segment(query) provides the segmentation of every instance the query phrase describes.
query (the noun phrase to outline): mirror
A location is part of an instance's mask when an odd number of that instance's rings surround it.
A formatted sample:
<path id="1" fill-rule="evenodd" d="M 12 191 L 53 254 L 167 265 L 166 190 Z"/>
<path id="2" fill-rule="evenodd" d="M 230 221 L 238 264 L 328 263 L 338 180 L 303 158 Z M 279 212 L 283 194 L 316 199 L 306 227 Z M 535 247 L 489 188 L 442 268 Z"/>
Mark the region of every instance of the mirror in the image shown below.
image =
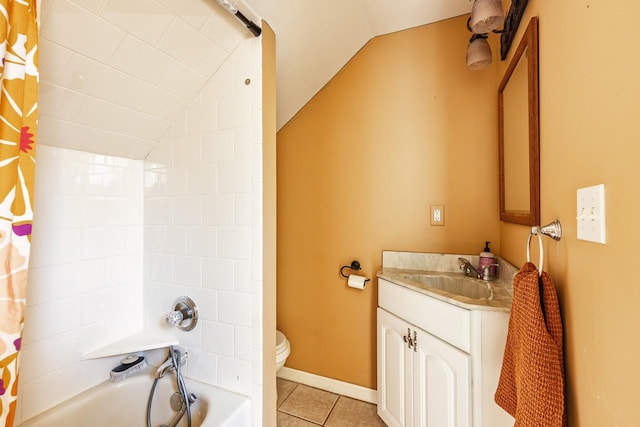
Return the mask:
<path id="1" fill-rule="evenodd" d="M 525 225 L 538 225 L 540 221 L 539 129 L 538 49 L 538 18 L 533 16 L 498 88 L 499 128 L 499 160 L 500 220 Z"/>

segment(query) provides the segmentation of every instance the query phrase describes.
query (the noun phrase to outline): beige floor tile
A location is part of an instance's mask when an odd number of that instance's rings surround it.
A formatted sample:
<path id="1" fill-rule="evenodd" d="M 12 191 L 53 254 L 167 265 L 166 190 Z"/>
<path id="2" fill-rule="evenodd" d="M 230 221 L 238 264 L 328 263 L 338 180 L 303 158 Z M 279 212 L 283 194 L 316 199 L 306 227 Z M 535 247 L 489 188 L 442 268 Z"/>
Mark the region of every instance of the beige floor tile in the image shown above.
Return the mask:
<path id="1" fill-rule="evenodd" d="M 286 399 L 295 388 L 298 384 L 294 382 L 280 378 L 277 378 L 277 407 L 279 408 L 280 406 Z"/>
<path id="2" fill-rule="evenodd" d="M 329 417 L 324 425 L 328 427 L 372 427 L 379 426 L 383 427 L 387 425 L 380 419 L 376 413 L 377 409 L 376 405 L 346 397 L 340 396 L 333 409 Z"/>
<path id="3" fill-rule="evenodd" d="M 321 425 L 325 422 L 328 416 L 338 399 L 338 395 L 301 384 L 299 384 L 290 394 L 288 398 L 280 405 L 279 410 L 290 415 Z"/>
<path id="4" fill-rule="evenodd" d="M 320 424 L 315 424 L 278 411 L 277 416 L 277 427 L 316 427 Z"/>

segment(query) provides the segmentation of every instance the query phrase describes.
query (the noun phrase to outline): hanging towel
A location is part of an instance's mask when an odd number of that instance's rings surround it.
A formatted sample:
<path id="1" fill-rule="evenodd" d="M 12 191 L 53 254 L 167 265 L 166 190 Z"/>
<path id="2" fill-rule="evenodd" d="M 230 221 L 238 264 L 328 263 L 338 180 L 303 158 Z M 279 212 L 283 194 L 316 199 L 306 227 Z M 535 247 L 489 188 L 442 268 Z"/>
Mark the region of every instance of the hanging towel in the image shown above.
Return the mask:
<path id="1" fill-rule="evenodd" d="M 515 418 L 514 427 L 563 427 L 567 425 L 564 378 L 562 324 L 556 290 L 549 276 L 545 271 L 540 276 L 536 267 L 528 261 L 514 278 L 513 285 L 513 298 L 502 368 L 495 397 L 495 402 Z"/>

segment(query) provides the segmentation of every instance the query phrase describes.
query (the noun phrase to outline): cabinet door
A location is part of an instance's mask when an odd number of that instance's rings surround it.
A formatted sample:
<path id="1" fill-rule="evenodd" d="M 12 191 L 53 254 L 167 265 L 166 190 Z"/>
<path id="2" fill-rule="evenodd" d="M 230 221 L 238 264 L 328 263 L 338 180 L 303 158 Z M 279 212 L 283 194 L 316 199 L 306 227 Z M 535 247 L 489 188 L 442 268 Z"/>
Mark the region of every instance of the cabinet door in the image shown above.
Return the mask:
<path id="1" fill-rule="evenodd" d="M 412 392 L 412 354 L 407 351 L 408 347 L 404 340 L 410 325 L 406 322 L 389 313 L 382 309 L 377 308 L 377 370 L 378 392 L 378 414 L 389 427 L 412 426 L 411 400 Z"/>
<path id="2" fill-rule="evenodd" d="M 422 330 L 417 328 L 417 340 L 413 353 L 413 425 L 423 427 L 471 427 L 471 386 L 470 359 L 469 355 Z"/>

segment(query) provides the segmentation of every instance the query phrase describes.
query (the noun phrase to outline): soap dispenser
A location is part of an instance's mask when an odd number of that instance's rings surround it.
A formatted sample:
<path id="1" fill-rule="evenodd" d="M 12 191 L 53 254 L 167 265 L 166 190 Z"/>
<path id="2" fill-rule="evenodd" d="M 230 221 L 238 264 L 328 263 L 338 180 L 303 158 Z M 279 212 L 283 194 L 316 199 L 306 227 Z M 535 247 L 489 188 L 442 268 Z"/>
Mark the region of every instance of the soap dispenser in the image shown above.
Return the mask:
<path id="1" fill-rule="evenodd" d="M 486 240 L 485 245 L 483 252 L 480 253 L 479 258 L 479 271 L 482 276 L 486 278 L 485 268 L 492 264 L 496 264 L 496 259 L 494 255 L 491 251 L 489 247 L 490 242 Z M 488 274 L 491 278 L 496 276 L 496 269 L 495 265 L 490 267 L 489 268 Z"/>

